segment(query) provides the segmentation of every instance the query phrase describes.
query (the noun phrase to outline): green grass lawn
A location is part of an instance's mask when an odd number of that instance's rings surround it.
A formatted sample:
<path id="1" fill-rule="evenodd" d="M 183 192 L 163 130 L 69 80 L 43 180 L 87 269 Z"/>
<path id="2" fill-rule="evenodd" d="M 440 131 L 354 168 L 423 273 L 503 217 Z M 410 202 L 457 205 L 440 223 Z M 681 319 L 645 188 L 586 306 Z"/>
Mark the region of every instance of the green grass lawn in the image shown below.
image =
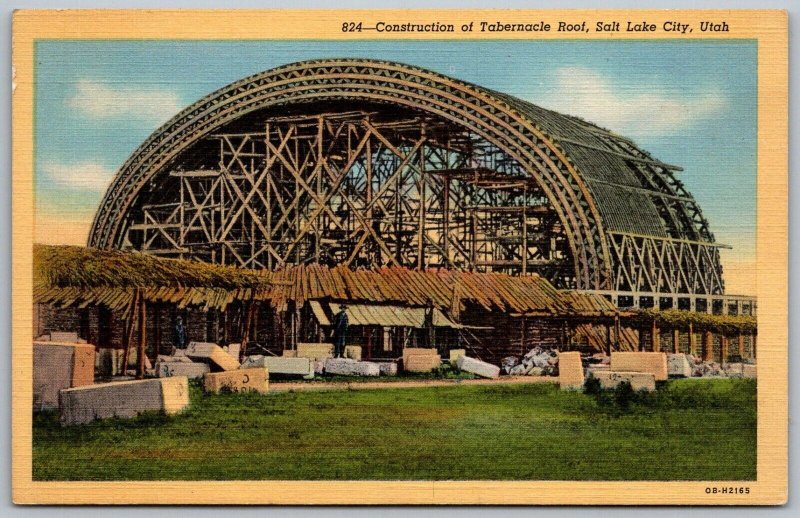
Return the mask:
<path id="1" fill-rule="evenodd" d="M 756 476 L 756 385 L 754 380 L 680 380 L 668 382 L 654 394 L 636 398 L 627 408 L 617 403 L 613 393 L 596 396 L 559 390 L 555 385 L 462 386 L 380 390 L 205 395 L 193 384 L 191 408 L 178 416 L 149 415 L 133 420 L 111 420 L 62 429 L 54 414 L 35 416 L 33 435 L 33 475 L 35 480 L 134 480 L 329 479 L 365 479 L 648 480 L 754 480 Z"/>

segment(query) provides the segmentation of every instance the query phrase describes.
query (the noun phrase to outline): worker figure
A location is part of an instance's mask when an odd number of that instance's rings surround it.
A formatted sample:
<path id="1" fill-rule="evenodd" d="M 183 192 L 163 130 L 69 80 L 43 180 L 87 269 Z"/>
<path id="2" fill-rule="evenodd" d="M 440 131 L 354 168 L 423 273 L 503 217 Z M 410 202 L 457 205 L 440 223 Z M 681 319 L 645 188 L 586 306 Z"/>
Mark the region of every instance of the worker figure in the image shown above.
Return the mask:
<path id="1" fill-rule="evenodd" d="M 186 329 L 183 324 L 182 317 L 178 316 L 176 319 L 176 322 L 174 330 L 174 344 L 176 348 L 181 349 L 186 348 L 187 342 L 187 336 Z"/>
<path id="2" fill-rule="evenodd" d="M 344 351 L 346 342 L 346 338 L 349 322 L 346 310 L 347 310 L 347 305 L 341 304 L 339 310 L 333 320 L 333 330 L 332 335 L 334 347 L 334 354 L 336 358 L 344 357 Z"/>
<path id="3" fill-rule="evenodd" d="M 430 297 L 426 302 L 423 325 L 423 330 L 425 338 L 425 346 L 431 348 L 435 348 L 434 315 L 434 305 Z"/>

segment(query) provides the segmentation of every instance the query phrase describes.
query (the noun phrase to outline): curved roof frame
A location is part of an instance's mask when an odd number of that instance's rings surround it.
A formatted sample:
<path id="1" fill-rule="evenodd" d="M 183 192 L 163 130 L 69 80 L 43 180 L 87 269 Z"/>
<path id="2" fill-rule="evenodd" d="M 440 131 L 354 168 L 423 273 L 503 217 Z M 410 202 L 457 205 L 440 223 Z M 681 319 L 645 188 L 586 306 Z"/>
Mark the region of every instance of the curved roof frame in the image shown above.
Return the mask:
<path id="1" fill-rule="evenodd" d="M 612 265 L 603 217 L 589 185 L 555 140 L 545 133 L 520 102 L 516 106 L 506 96 L 426 70 L 396 63 L 356 59 L 337 59 L 295 63 L 260 73 L 235 82 L 207 96 L 185 109 L 151 135 L 123 164 L 105 195 L 90 230 L 89 245 L 101 248 L 120 247 L 127 215 L 144 186 L 155 176 L 166 170 L 182 153 L 219 128 L 249 113 L 263 109 L 317 101 L 360 100 L 404 106 L 431 114 L 467 128 L 502 150 L 521 165 L 547 196 L 564 227 L 574 261 L 576 285 L 580 289 L 607 289 L 611 287 Z"/>

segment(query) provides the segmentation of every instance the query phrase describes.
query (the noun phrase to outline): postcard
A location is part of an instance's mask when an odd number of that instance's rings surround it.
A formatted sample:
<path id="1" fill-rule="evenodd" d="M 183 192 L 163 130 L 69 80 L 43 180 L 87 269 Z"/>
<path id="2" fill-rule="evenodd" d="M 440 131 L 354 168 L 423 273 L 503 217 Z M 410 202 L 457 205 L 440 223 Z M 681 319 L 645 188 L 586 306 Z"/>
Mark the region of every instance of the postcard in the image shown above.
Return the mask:
<path id="1" fill-rule="evenodd" d="M 304 11 L 194 10 L 22 11 L 14 13 L 13 38 L 13 496 L 20 504 L 597 504 L 774 505 L 786 502 L 788 492 L 787 14 L 781 11 L 533 10 Z"/>

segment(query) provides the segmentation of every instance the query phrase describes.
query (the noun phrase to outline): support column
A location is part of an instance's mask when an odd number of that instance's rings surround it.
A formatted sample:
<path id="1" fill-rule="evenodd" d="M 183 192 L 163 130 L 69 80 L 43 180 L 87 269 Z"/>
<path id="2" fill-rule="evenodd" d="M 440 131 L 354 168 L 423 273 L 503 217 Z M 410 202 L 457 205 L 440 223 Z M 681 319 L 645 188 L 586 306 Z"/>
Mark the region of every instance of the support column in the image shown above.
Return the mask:
<path id="1" fill-rule="evenodd" d="M 612 351 L 611 332 L 611 326 L 607 324 L 605 325 L 606 331 L 606 349 L 609 356 L 610 356 Z"/>
<path id="2" fill-rule="evenodd" d="M 709 331 L 704 331 L 702 337 L 702 360 L 707 362 L 713 360 L 713 334 Z"/>
<path id="3" fill-rule="evenodd" d="M 693 327 L 693 325 L 690 321 L 688 333 L 689 333 L 688 339 L 689 341 L 689 353 L 693 356 L 697 356 L 697 345 Z"/>
<path id="4" fill-rule="evenodd" d="M 661 349 L 660 344 L 660 332 L 657 323 L 655 319 L 653 319 L 651 331 L 651 336 L 652 348 L 653 352 L 660 352 Z"/>
<path id="5" fill-rule="evenodd" d="M 728 357 L 728 347 L 729 349 L 728 337 L 725 335 L 721 335 L 721 363 L 727 363 Z"/>
<path id="6" fill-rule="evenodd" d="M 673 348 L 673 353 L 676 354 L 680 353 L 680 338 L 679 331 L 677 328 L 672 330 Z"/>
<path id="7" fill-rule="evenodd" d="M 744 359 L 745 355 L 745 344 L 744 335 L 740 332 L 738 336 L 738 353 L 740 357 L 740 359 Z"/>
<path id="8" fill-rule="evenodd" d="M 138 334 L 137 364 L 136 379 L 143 379 L 145 374 L 146 344 L 146 303 L 142 298 L 139 305 Z"/>

